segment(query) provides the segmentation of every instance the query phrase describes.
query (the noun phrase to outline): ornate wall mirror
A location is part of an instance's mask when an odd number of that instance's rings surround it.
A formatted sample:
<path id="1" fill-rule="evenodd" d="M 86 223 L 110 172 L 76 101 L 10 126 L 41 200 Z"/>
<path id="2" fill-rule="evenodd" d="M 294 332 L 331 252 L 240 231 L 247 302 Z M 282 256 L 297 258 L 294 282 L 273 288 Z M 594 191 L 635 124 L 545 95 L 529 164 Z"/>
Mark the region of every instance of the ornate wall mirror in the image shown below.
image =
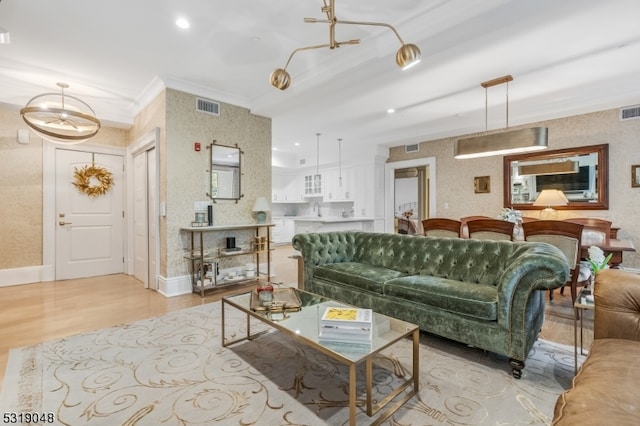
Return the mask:
<path id="1" fill-rule="evenodd" d="M 533 204 L 542 189 L 557 189 L 562 190 L 569 201 L 568 206 L 559 206 L 553 208 L 572 210 L 601 210 L 608 209 L 608 144 L 597 145 L 548 151 L 541 151 L 504 157 L 504 206 L 520 210 L 541 209 Z"/>
<path id="2" fill-rule="evenodd" d="M 211 156 L 210 179 L 210 191 L 208 195 L 213 201 L 220 200 L 237 200 L 242 197 L 241 190 L 241 154 L 243 153 L 238 147 L 219 145 L 214 141 L 209 147 Z"/>

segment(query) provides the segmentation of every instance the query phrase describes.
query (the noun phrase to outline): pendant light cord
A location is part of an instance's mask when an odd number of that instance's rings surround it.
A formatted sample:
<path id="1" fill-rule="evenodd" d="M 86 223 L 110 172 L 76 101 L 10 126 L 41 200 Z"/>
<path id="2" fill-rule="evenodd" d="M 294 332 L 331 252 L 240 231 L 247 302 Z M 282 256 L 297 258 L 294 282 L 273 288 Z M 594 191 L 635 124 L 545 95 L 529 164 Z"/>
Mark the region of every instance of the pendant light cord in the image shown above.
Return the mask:
<path id="1" fill-rule="evenodd" d="M 338 143 L 339 153 L 338 151 L 339 157 L 339 186 L 342 187 L 342 177 L 341 158 L 341 143 L 342 139 L 340 138 L 338 139 Z"/>
<path id="2" fill-rule="evenodd" d="M 316 153 L 316 175 L 319 175 L 319 151 L 320 153 L 319 146 L 319 139 L 321 134 L 320 133 L 316 133 L 317 139 L 316 148 L 317 146 Z"/>

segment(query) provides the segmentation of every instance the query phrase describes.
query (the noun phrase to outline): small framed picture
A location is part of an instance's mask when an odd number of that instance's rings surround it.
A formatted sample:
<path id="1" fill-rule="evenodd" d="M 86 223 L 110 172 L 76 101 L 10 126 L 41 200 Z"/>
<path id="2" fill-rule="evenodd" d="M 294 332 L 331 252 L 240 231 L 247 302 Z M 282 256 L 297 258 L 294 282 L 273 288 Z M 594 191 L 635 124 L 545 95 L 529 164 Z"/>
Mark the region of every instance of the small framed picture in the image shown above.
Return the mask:
<path id="1" fill-rule="evenodd" d="M 634 187 L 640 187 L 640 165 L 632 165 L 631 168 L 631 186 Z"/>
<path id="2" fill-rule="evenodd" d="M 474 192 L 477 193 L 490 193 L 490 176 L 481 176 L 479 177 L 475 177 L 474 180 Z"/>

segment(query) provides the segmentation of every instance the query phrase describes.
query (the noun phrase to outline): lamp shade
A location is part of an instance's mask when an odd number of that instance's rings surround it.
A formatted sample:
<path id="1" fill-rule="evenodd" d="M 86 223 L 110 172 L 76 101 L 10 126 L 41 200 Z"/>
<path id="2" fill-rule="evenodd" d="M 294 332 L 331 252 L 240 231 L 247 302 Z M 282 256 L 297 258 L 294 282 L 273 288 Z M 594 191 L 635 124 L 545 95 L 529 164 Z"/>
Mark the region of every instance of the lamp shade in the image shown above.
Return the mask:
<path id="1" fill-rule="evenodd" d="M 563 192 L 559 190 L 553 189 L 545 189 L 547 190 L 542 190 L 536 199 L 533 205 L 536 206 L 548 207 L 559 206 L 563 206 L 568 204 L 568 200 Z"/>
<path id="2" fill-rule="evenodd" d="M 267 201 L 265 197 L 257 197 L 255 201 L 253 206 L 252 211 L 257 212 L 263 211 L 262 212 L 270 211 L 270 205 L 268 201 Z"/>
<path id="3" fill-rule="evenodd" d="M 256 212 L 257 223 L 262 224 L 260 223 L 265 223 L 267 214 L 265 213 L 270 210 L 270 205 L 268 201 L 267 201 L 265 197 L 257 197 L 254 204 L 252 211 Z"/>
<path id="4" fill-rule="evenodd" d="M 415 65 L 420 62 L 421 52 L 419 48 L 414 44 L 403 44 L 396 54 L 396 61 L 398 65 L 404 70 L 405 70 Z"/>

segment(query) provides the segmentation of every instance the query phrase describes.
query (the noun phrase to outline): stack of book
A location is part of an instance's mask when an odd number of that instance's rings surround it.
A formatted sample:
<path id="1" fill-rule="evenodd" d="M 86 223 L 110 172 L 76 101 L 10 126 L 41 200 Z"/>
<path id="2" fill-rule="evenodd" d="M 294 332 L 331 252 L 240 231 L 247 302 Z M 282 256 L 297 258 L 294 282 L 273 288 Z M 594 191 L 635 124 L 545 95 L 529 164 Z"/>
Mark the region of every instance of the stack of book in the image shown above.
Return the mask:
<path id="1" fill-rule="evenodd" d="M 332 307 L 327 307 L 320 321 L 320 332 L 319 336 L 320 340 L 325 341 L 360 344 L 371 344 L 372 338 L 372 324 L 373 314 L 371 309 Z"/>

